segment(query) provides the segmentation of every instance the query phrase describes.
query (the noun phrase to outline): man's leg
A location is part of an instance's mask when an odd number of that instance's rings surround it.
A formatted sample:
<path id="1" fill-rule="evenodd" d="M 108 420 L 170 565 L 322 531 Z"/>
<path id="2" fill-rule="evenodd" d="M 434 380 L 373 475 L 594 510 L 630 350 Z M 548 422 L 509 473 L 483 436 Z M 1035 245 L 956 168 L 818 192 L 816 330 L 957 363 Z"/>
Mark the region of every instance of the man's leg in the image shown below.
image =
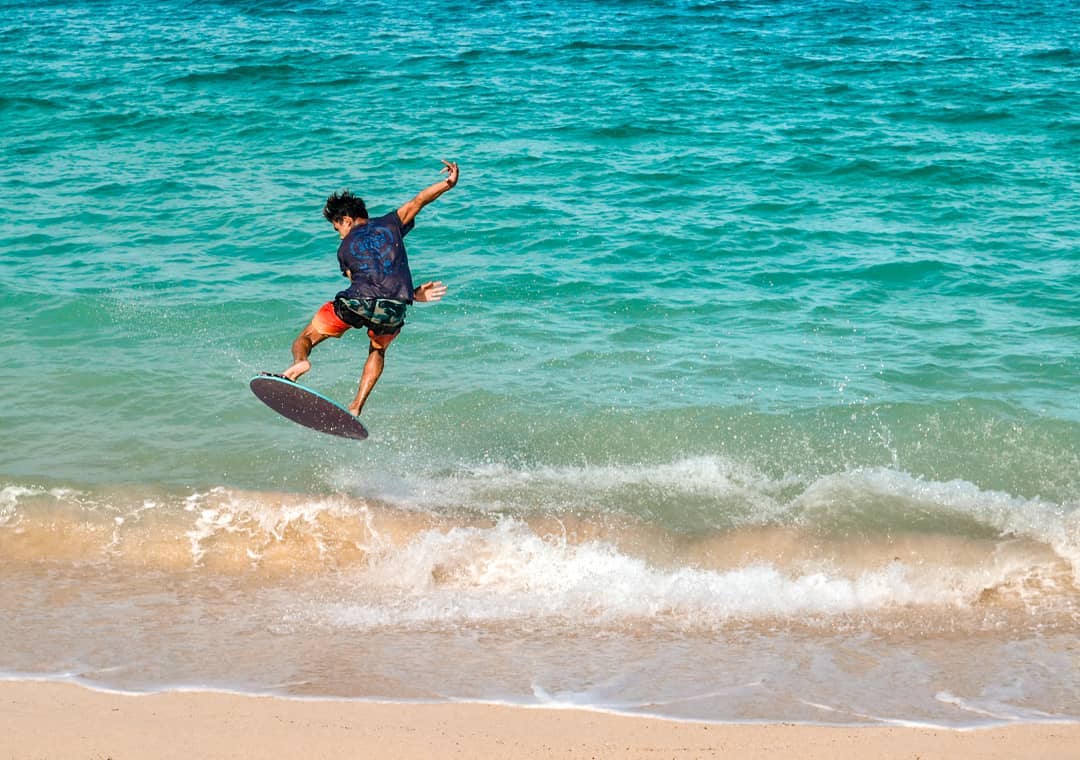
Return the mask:
<path id="1" fill-rule="evenodd" d="M 294 381 L 310 370 L 311 366 L 308 358 L 313 347 L 329 336 L 319 332 L 313 323 L 307 326 L 294 341 L 292 345 L 292 354 L 294 363 L 281 374 L 288 379 Z"/>
<path id="2" fill-rule="evenodd" d="M 308 358 L 313 347 L 329 337 L 339 337 L 350 327 L 337 317 L 333 310 L 332 302 L 328 302 L 316 314 L 310 323 L 292 343 L 292 352 L 294 363 L 281 374 L 289 380 L 294 381 L 311 369 Z"/>
<path id="3" fill-rule="evenodd" d="M 369 353 L 362 372 L 357 393 L 349 407 L 349 411 L 355 416 L 359 416 L 367 399 L 382 373 L 385 362 L 385 352 L 390 344 L 399 333 L 389 335 L 377 336 L 369 331 L 370 342 Z"/>

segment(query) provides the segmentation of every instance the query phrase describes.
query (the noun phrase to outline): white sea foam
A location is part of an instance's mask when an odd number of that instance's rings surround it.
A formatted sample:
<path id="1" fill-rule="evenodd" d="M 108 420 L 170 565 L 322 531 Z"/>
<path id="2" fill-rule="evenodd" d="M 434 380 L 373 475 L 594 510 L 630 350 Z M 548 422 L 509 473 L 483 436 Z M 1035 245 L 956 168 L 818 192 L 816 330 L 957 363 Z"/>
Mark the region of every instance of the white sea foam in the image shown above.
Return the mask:
<path id="1" fill-rule="evenodd" d="M 1080 581 L 1080 505 L 1060 505 L 1037 499 L 1022 499 L 1000 491 L 984 490 L 967 481 L 934 482 L 886 468 L 872 468 L 852 471 L 819 478 L 794 500 L 804 514 L 832 507 L 839 496 L 847 496 L 844 501 L 849 504 L 859 499 L 876 503 L 874 496 L 900 499 L 905 507 L 935 516 L 959 515 L 967 517 L 1002 533 L 1028 538 L 1047 545 L 1071 566 L 1075 581 Z"/>
<path id="2" fill-rule="evenodd" d="M 920 530 L 920 518 L 931 520 L 964 518 L 1005 535 L 1019 536 L 1047 545 L 1071 566 L 1076 581 L 1080 584 L 1080 502 L 1062 504 L 985 489 L 965 480 L 931 481 L 892 468 L 865 468 L 811 477 L 788 475 L 775 477 L 726 457 L 700 456 L 663 464 L 514 468 L 502 464 L 465 466 L 445 475 L 420 477 L 407 484 L 395 482 L 392 489 L 382 489 L 365 480 L 364 493 L 426 511 L 458 506 L 505 514 L 619 512 L 648 519 L 656 512 L 672 515 L 670 523 L 678 528 L 680 513 L 695 515 L 694 529 L 793 524 L 810 527 L 837 514 L 853 525 L 876 524 L 891 531 Z M 341 477 L 338 484 L 347 487 L 347 478 Z"/>
<path id="3" fill-rule="evenodd" d="M 33 489 L 17 486 L 6 486 L 0 490 L 0 526 L 6 526 L 17 519 L 17 510 L 20 497 L 31 495 L 40 491 Z"/>
<path id="4" fill-rule="evenodd" d="M 932 482 L 886 468 L 860 469 L 802 481 L 792 476 L 775 479 L 722 458 L 700 457 L 657 467 L 622 466 L 517 470 L 500 465 L 471 468 L 446 479 L 442 485 L 464 504 L 500 509 L 529 499 L 537 491 L 562 493 L 568 506 L 580 494 L 606 493 L 641 486 L 663 489 L 673 501 L 685 494 L 745 498 L 757 508 L 747 524 L 792 524 L 813 530 L 829 512 L 839 511 L 859 524 L 862 509 L 873 519 L 889 509 L 877 531 L 926 531 L 914 517 L 924 513 L 931 521 L 961 517 L 1000 533 L 999 549 L 973 565 L 897 561 L 861 572 L 820 563 L 801 567 L 758 562 L 733 569 L 717 570 L 694 566 L 660 567 L 621 552 L 614 544 L 597 541 L 576 544 L 532 532 L 522 520 L 504 519 L 493 529 L 465 528 L 427 532 L 370 567 L 363 581 L 384 591 L 378 603 L 339 604 L 328 612 L 338 623 L 363 627 L 388 624 L 509 619 L 550 615 L 601 623 L 623 620 L 669 620 L 681 625 L 718 625 L 729 619 L 870 613 L 912 605 L 971 606 L 987 591 L 1003 591 L 1037 607 L 1042 592 L 1075 594 L 1076 589 L 1059 588 L 1060 566 L 1033 550 L 1003 551 L 1012 536 L 1044 545 L 1069 565 L 1075 581 L 1080 577 L 1080 512 L 1069 507 L 980 488 L 966 481 Z M 439 493 L 441 488 L 425 483 L 423 494 Z"/>
<path id="5" fill-rule="evenodd" d="M 22 486 L 10 485 L 0 488 L 0 526 L 9 527 L 16 523 L 21 515 L 20 506 L 28 497 L 39 497 L 48 496 L 58 502 L 73 501 L 82 495 L 76 490 L 65 488 L 47 488 L 35 486 Z"/>
<path id="6" fill-rule="evenodd" d="M 492 528 L 460 528 L 424 531 L 406 546 L 387 551 L 366 566 L 357 582 L 360 597 L 376 597 L 331 605 L 324 611 L 335 624 L 365 628 L 387 625 L 421 625 L 549 618 L 604 626 L 625 623 L 653 623 L 680 628 L 715 627 L 735 619 L 785 618 L 798 620 L 807 616 L 870 613 L 921 605 L 960 607 L 972 604 L 984 589 L 1007 581 L 1017 569 L 1006 563 L 969 568 L 919 567 L 895 561 L 877 569 L 851 573 L 823 565 L 792 570 L 761 561 L 725 571 L 686 566 L 660 567 L 624 553 L 602 540 L 573 544 L 563 539 L 538 535 L 520 520 L 504 519 Z"/>
<path id="7" fill-rule="evenodd" d="M 194 565 L 200 565 L 211 551 L 231 561 L 259 563 L 269 551 L 280 568 L 296 561 L 336 566 L 361 563 L 367 585 L 382 591 L 372 622 L 385 618 L 433 620 L 447 607 L 462 619 L 558 615 L 595 619 L 672 619 L 709 626 L 730 618 L 854 613 L 907 605 L 960 605 L 990 590 L 1037 605 L 1053 594 L 1075 595 L 1080 581 L 1080 512 L 1065 506 L 983 489 L 965 481 L 933 482 L 885 468 L 857 470 L 802 481 L 792 476 L 772 478 L 722 458 L 699 457 L 657 467 L 627 466 L 515 469 L 498 465 L 465 469 L 412 484 L 413 492 L 387 509 L 357 497 L 292 495 L 212 489 L 170 501 L 145 498 L 105 509 L 92 496 L 20 486 L 0 488 L 0 526 L 34 512 L 24 501 L 51 493 L 57 502 L 95 511 L 107 526 L 105 553 L 139 552 L 139 530 L 146 514 L 186 524 L 180 531 Z M 718 513 L 742 498 L 763 509 L 742 512 L 736 524 L 695 530 L 693 542 L 719 541 L 722 566 L 706 561 L 692 548 L 664 549 L 683 540 L 676 528 L 628 512 L 615 522 L 579 509 L 578 494 L 605 494 L 643 485 L 672 513 L 686 493 L 716 497 Z M 954 562 L 947 554 L 919 552 L 885 563 L 893 554 L 859 557 L 860 547 L 901 531 L 962 542 L 970 527 L 922 528 L 912 514 L 973 521 L 981 538 L 970 562 Z M 754 549 L 755 529 L 791 528 L 803 535 L 818 535 L 836 512 L 869 529 L 830 536 L 834 551 L 790 553 Z M 532 511 L 537 483 L 563 501 Z M 433 493 L 469 508 L 465 513 L 422 503 Z M 557 531 L 566 514 L 586 530 Z M 396 505 L 425 518 L 410 521 Z M 732 546 L 747 559 L 728 561 Z M 722 543 L 746 528 L 745 538 Z M 147 543 L 156 552 L 160 538 Z M 352 613 L 363 618 L 362 603 Z"/>
<path id="8" fill-rule="evenodd" d="M 937 693 L 934 698 L 941 703 L 950 705 L 960 710 L 980 717 L 1002 722 L 1024 722 L 1033 723 L 1057 721 L 1062 720 L 1061 716 L 1044 711 L 1018 707 L 1015 702 L 1023 698 L 1023 688 L 1016 688 L 1011 696 L 1013 702 L 986 697 L 979 702 L 957 696 L 947 691 Z"/>
<path id="9" fill-rule="evenodd" d="M 269 499 L 265 494 L 237 492 L 219 488 L 189 496 L 185 501 L 185 511 L 197 513 L 194 525 L 186 534 L 190 544 L 193 562 L 197 564 L 204 558 L 208 541 L 221 534 L 242 535 L 251 538 L 251 544 L 245 550 L 249 559 L 258 560 L 262 549 L 277 542 L 283 542 L 290 530 L 300 530 L 315 543 L 320 556 L 325 556 L 328 550 L 319 525 L 319 518 L 324 515 L 359 520 L 368 527 L 364 534 L 373 538 L 377 535 L 370 527 L 371 513 L 365 506 L 347 502 L 339 497 L 283 498 Z"/>

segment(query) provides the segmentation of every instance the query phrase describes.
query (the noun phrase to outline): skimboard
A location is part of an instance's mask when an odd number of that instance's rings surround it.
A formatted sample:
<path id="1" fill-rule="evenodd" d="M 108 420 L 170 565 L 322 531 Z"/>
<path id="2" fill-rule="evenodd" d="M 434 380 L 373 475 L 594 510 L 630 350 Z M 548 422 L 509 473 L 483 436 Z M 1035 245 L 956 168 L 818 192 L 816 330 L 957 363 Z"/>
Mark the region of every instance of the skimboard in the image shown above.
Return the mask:
<path id="1" fill-rule="evenodd" d="M 250 379 L 250 387 L 254 394 L 269 407 L 283 416 L 299 424 L 321 432 L 346 438 L 362 440 L 368 438 L 368 432 L 362 423 L 345 408 L 315 391 L 277 375 L 263 374 Z"/>

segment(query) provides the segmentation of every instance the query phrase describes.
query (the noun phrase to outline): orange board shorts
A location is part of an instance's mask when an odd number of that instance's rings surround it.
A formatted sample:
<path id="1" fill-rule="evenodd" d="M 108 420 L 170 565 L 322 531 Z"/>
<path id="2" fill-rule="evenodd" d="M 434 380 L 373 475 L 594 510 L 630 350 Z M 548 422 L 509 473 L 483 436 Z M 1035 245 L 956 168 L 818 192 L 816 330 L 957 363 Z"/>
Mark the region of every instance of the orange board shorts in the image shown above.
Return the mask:
<path id="1" fill-rule="evenodd" d="M 319 309 L 312 320 L 312 324 L 318 332 L 329 337 L 338 338 L 353 327 L 340 319 L 335 312 L 333 301 L 328 301 Z M 400 334 L 400 330 L 391 334 L 377 335 L 369 328 L 368 336 L 372 344 L 379 348 L 385 349 Z"/>

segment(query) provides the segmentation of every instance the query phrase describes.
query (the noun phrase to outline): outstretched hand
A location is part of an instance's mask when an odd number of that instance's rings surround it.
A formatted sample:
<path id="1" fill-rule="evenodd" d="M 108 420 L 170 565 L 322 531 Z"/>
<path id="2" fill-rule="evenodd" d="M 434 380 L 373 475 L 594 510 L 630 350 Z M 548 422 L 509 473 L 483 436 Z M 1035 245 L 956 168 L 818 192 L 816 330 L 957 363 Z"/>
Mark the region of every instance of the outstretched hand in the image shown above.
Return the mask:
<path id="1" fill-rule="evenodd" d="M 448 174 L 448 175 L 445 181 L 449 188 L 453 188 L 457 184 L 459 176 L 459 170 L 457 162 L 449 162 L 445 160 L 441 160 L 445 167 L 440 171 Z"/>
<path id="2" fill-rule="evenodd" d="M 448 290 L 447 286 L 441 281 L 426 282 L 414 290 L 414 301 L 419 302 L 435 302 L 441 300 Z"/>

